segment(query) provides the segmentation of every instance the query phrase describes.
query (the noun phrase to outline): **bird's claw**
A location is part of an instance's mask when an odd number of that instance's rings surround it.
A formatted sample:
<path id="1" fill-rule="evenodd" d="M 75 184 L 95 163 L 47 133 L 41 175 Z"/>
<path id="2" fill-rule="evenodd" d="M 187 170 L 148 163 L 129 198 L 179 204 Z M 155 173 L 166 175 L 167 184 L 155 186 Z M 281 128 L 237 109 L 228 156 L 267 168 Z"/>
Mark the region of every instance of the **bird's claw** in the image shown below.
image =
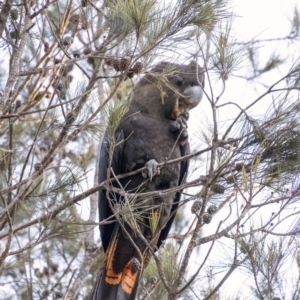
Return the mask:
<path id="1" fill-rule="evenodd" d="M 152 181 L 152 179 L 155 175 L 159 175 L 160 173 L 160 172 L 157 161 L 154 159 L 150 159 L 145 165 L 146 168 L 147 166 L 147 169 L 142 171 L 142 176 L 145 178 L 149 177 L 150 181 Z"/>
<path id="2" fill-rule="evenodd" d="M 131 270 L 134 275 L 139 269 L 140 269 L 141 265 L 139 261 L 136 257 L 134 257 L 130 260 Z"/>
<path id="3" fill-rule="evenodd" d="M 188 112 L 184 112 L 175 120 L 174 121 L 170 121 L 170 128 L 171 132 L 178 134 L 180 134 L 179 140 L 180 144 L 185 144 L 187 141 L 188 140 L 187 121 L 189 117 L 189 113 Z"/>

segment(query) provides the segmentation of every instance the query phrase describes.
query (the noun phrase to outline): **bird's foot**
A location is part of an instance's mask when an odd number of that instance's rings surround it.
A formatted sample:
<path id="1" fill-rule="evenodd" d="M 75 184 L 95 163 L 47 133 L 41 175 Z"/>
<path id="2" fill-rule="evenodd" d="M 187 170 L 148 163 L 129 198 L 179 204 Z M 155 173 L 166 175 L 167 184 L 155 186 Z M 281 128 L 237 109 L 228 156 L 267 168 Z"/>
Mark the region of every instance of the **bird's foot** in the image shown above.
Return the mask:
<path id="1" fill-rule="evenodd" d="M 179 138 L 179 142 L 182 146 L 183 145 L 188 141 L 187 121 L 189 117 L 189 113 L 188 112 L 184 112 L 175 120 L 174 121 L 170 121 L 170 131 L 176 134 L 180 135 Z"/>
<path id="2" fill-rule="evenodd" d="M 142 176 L 145 178 L 149 177 L 150 181 L 152 181 L 152 179 L 155 175 L 159 175 L 160 173 L 160 172 L 157 161 L 154 159 L 150 159 L 144 166 L 148 168 L 146 170 L 142 171 Z"/>
<path id="3" fill-rule="evenodd" d="M 141 266 L 139 260 L 135 257 L 134 257 L 130 260 L 131 270 L 134 275 L 138 270 L 139 270 Z"/>

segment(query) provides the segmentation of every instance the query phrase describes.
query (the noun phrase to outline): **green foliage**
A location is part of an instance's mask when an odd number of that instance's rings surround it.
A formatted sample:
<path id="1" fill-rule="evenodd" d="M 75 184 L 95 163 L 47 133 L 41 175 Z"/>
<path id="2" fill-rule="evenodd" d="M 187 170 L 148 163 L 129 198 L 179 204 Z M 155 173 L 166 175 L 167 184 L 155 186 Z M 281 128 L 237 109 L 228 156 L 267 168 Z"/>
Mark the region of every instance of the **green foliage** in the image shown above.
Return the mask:
<path id="1" fill-rule="evenodd" d="M 123 119 L 123 118 L 128 111 L 128 107 L 132 98 L 133 94 L 130 94 L 126 100 L 110 102 L 105 108 L 104 112 L 104 116 L 106 120 L 107 126 L 107 130 L 110 138 L 113 139 L 116 131 L 120 123 Z"/>
<path id="2" fill-rule="evenodd" d="M 80 182 L 84 180 L 86 175 L 82 169 L 78 167 L 70 166 L 62 166 L 56 176 L 53 183 L 49 180 L 49 185 L 46 186 L 45 190 L 41 191 L 40 192 L 37 196 L 40 197 L 47 197 L 45 196 L 51 197 L 56 196 L 61 192 L 75 192 L 79 187 L 80 189 Z"/>
<path id="3" fill-rule="evenodd" d="M 231 28 L 231 20 L 225 24 L 225 28 L 219 28 L 219 34 L 213 39 L 216 49 L 216 54 L 212 58 L 211 64 L 214 71 L 223 81 L 226 81 L 233 72 L 241 68 L 241 64 L 245 61 L 246 56 L 245 47 L 238 44 L 236 40 L 233 36 Z"/>

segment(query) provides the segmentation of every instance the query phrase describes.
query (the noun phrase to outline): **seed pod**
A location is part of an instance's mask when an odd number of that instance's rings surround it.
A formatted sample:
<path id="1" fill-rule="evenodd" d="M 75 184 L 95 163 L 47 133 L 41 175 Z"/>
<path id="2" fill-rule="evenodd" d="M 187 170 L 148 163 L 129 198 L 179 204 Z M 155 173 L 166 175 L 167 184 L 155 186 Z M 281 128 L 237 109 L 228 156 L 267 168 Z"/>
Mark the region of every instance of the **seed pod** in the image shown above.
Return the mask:
<path id="1" fill-rule="evenodd" d="M 119 65 L 120 71 L 123 71 L 127 70 L 130 64 L 130 59 L 127 57 L 122 57 L 120 60 Z"/>
<path id="2" fill-rule="evenodd" d="M 237 182 L 238 178 L 238 177 L 234 175 L 230 175 L 232 176 L 227 176 L 229 177 L 225 178 L 227 184 L 232 184 L 236 182 Z"/>
<path id="3" fill-rule="evenodd" d="M 35 171 L 39 171 L 42 167 L 42 164 L 40 163 L 36 163 L 34 166 Z"/>
<path id="4" fill-rule="evenodd" d="M 57 290 L 54 294 L 54 299 L 62 299 L 64 297 L 62 293 L 58 291 Z"/>
<path id="5" fill-rule="evenodd" d="M 244 163 L 237 163 L 235 166 L 235 170 L 237 171 L 241 171 L 243 169 L 244 165 Z"/>
<path id="6" fill-rule="evenodd" d="M 41 152 L 45 152 L 49 150 L 51 145 L 50 146 L 50 142 L 45 140 L 44 139 L 41 143 L 40 145 L 39 143 L 39 149 Z"/>
<path id="7" fill-rule="evenodd" d="M 135 74 L 133 70 L 134 69 L 129 69 L 128 73 L 127 74 L 127 78 L 131 78 L 129 79 L 133 78 L 134 74 Z"/>
<path id="8" fill-rule="evenodd" d="M 138 259 L 135 257 L 133 257 L 130 262 L 131 264 L 131 270 L 134 275 L 137 271 L 138 271 L 140 267 L 140 263 Z"/>
<path id="9" fill-rule="evenodd" d="M 92 51 L 90 47 L 87 47 L 85 48 L 83 53 L 85 54 L 83 55 L 87 55 L 91 53 Z M 87 62 L 92 65 L 94 64 L 94 58 L 92 57 L 88 57 Z"/>
<path id="10" fill-rule="evenodd" d="M 62 45 L 64 46 L 68 46 L 72 44 L 73 42 L 73 37 L 69 36 L 67 36 L 63 38 L 62 41 Z"/>
<path id="11" fill-rule="evenodd" d="M 58 58 L 54 58 L 53 61 L 55 65 L 61 63 L 62 61 L 62 60 Z"/>
<path id="12" fill-rule="evenodd" d="M 223 185 L 216 183 L 212 185 L 211 189 L 214 193 L 219 194 L 223 194 L 225 191 L 225 187 Z"/>
<path id="13" fill-rule="evenodd" d="M 251 165 L 247 165 L 245 168 L 245 172 L 248 173 L 250 173 L 252 170 L 252 166 Z"/>
<path id="14" fill-rule="evenodd" d="M 109 59 L 105 59 L 104 63 L 109 66 L 111 66 L 113 61 L 112 59 L 108 58 Z"/>
<path id="15" fill-rule="evenodd" d="M 80 56 L 80 52 L 77 50 L 73 52 L 73 57 L 75 58 L 79 58 Z"/>
<path id="16" fill-rule="evenodd" d="M 206 212 L 203 216 L 203 221 L 205 224 L 209 224 L 210 223 L 212 219 L 212 215 L 207 213 Z"/>
<path id="17" fill-rule="evenodd" d="M 54 85 L 54 86 L 58 91 L 62 91 L 63 89 L 63 84 L 58 80 L 57 80 Z"/>
<path id="18" fill-rule="evenodd" d="M 90 47 L 88 45 L 84 50 L 84 55 L 88 55 L 89 54 L 92 52 Z"/>
<path id="19" fill-rule="evenodd" d="M 20 100 L 17 100 L 15 104 L 15 111 L 19 110 L 17 109 L 20 108 L 21 104 L 22 104 Z"/>
<path id="20" fill-rule="evenodd" d="M 212 215 L 213 214 L 217 211 L 217 206 L 216 205 L 212 205 L 208 207 L 207 212 L 208 213 Z"/>
<path id="21" fill-rule="evenodd" d="M 58 94 L 59 98 L 64 99 L 62 100 L 66 99 L 66 92 L 63 90 L 58 92 L 60 93 Z"/>
<path id="22" fill-rule="evenodd" d="M 121 71 L 120 64 L 120 60 L 117 58 L 113 60 L 112 64 L 114 68 L 117 72 L 120 71 Z"/>
<path id="23" fill-rule="evenodd" d="M 66 123 L 69 123 L 74 121 L 75 117 L 75 113 L 71 111 L 72 112 L 69 112 L 66 116 Z"/>
<path id="24" fill-rule="evenodd" d="M 132 68 L 132 71 L 136 74 L 142 73 L 141 72 L 143 69 L 143 63 L 138 61 L 139 62 L 136 62 Z"/>
<path id="25" fill-rule="evenodd" d="M 50 265 L 50 267 L 53 273 L 56 273 L 58 271 L 59 265 L 55 263 L 51 262 Z"/>
<path id="26" fill-rule="evenodd" d="M 149 281 L 151 285 L 155 285 L 157 282 L 158 281 L 156 276 L 152 275 L 149 280 Z"/>
<path id="27" fill-rule="evenodd" d="M 196 214 L 200 211 L 202 204 L 202 202 L 198 200 L 194 201 L 194 202 L 191 208 L 191 212 L 192 214 Z"/>
<path id="28" fill-rule="evenodd" d="M 42 294 L 42 298 L 45 299 L 49 296 L 50 292 L 48 290 L 44 290 Z M 45 272 L 45 268 L 44 271 L 44 273 L 46 276 Z"/>

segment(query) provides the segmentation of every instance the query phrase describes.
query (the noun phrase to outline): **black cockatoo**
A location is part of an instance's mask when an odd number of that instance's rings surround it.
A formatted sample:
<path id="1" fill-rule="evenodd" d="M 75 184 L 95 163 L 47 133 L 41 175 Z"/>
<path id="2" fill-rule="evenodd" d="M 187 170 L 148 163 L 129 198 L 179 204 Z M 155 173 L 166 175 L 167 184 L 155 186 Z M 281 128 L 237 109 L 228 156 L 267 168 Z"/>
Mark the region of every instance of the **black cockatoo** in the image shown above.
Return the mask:
<path id="1" fill-rule="evenodd" d="M 170 189 L 180 186 L 188 170 L 188 160 L 162 166 L 158 168 L 157 164 L 189 155 L 189 146 L 186 125 L 189 110 L 195 107 L 202 99 L 204 84 L 204 70 L 197 64 L 193 62 L 188 65 L 184 65 L 162 62 L 158 64 L 137 83 L 133 91 L 134 95 L 127 112 L 115 133 L 114 139 L 115 145 L 113 150 L 106 133 L 100 153 L 99 182 L 107 180 L 107 169 L 112 168 L 111 176 L 116 176 L 136 170 L 146 166 L 146 170 L 119 180 L 113 180 L 112 186 L 121 190 L 128 192 L 130 196 L 119 195 L 116 190 L 108 192 L 102 189 L 99 193 L 99 210 L 100 222 L 106 220 L 108 224 L 100 226 L 102 243 L 105 253 L 104 261 L 90 298 L 94 300 L 135 300 L 139 278 L 149 252 L 149 246 L 155 252 L 167 237 L 176 212 L 181 195 L 180 191 L 151 197 L 139 196 L 139 193 Z M 114 217 L 118 214 L 118 220 Z"/>

